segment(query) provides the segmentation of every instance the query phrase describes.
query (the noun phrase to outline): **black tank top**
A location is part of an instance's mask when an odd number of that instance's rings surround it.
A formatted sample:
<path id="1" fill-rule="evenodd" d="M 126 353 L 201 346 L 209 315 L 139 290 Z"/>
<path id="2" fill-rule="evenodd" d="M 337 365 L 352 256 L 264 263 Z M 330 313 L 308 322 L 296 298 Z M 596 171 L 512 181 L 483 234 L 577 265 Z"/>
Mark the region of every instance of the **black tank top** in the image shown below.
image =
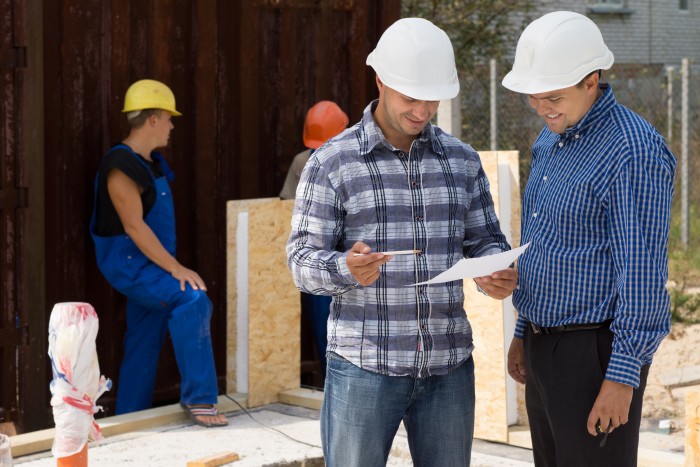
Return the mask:
<path id="1" fill-rule="evenodd" d="M 125 148 L 116 148 L 105 155 L 101 161 L 98 173 L 96 205 L 95 234 L 102 236 L 112 236 L 124 233 L 124 227 L 109 196 L 107 185 L 107 179 L 109 172 L 113 169 L 119 170 L 133 180 L 142 190 L 141 197 L 144 218 L 149 213 L 155 202 L 156 197 L 155 188 L 152 177 L 142 163 L 137 160 L 131 152 Z M 137 153 L 137 156 L 150 168 L 154 176 L 158 178 L 162 176 L 162 172 L 159 161 L 150 162 Z"/>

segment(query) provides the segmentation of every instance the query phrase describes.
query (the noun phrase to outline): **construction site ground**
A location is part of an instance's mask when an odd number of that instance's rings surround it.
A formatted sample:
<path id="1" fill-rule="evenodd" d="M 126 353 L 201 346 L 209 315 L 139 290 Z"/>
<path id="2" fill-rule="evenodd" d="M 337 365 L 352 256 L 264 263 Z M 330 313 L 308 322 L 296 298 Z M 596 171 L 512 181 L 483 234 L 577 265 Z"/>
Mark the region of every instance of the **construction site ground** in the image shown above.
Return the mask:
<path id="1" fill-rule="evenodd" d="M 221 428 L 204 428 L 193 424 L 177 405 L 162 407 L 132 414 L 104 418 L 99 421 L 106 435 L 102 442 L 89 444 L 89 466 L 96 467 L 126 466 L 151 467 L 186 467 L 188 463 L 225 456 L 234 452 L 241 458 L 227 465 L 238 467 L 258 466 L 279 467 L 315 467 L 324 465 L 320 440 L 319 409 L 277 403 L 243 411 L 246 404 L 245 395 L 220 396 L 220 410 L 228 415 L 229 426 Z M 526 448 L 474 439 L 471 466 L 506 466 L 513 467 L 534 465 L 531 450 Z M 15 464 L 24 467 L 47 467 L 57 465 L 50 451 L 53 429 L 12 437 Z M 669 442 L 669 436 L 651 432 L 642 432 L 639 466 L 683 466 L 682 439 Z M 412 466 L 405 430 L 401 427 L 395 439 L 387 466 Z M 202 463 L 198 465 L 221 465 Z"/>

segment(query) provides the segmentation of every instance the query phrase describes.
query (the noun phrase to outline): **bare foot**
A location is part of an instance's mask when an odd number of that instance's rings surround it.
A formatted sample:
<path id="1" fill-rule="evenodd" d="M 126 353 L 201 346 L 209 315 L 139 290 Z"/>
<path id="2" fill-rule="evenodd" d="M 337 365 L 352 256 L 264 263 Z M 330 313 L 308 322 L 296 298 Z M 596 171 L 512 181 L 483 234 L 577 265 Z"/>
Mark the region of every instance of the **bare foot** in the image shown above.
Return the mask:
<path id="1" fill-rule="evenodd" d="M 188 405 L 180 403 L 183 408 L 190 416 L 195 423 L 202 426 L 209 427 L 225 426 L 228 425 L 228 421 L 226 417 L 218 412 L 214 406 L 210 404 L 194 404 Z"/>

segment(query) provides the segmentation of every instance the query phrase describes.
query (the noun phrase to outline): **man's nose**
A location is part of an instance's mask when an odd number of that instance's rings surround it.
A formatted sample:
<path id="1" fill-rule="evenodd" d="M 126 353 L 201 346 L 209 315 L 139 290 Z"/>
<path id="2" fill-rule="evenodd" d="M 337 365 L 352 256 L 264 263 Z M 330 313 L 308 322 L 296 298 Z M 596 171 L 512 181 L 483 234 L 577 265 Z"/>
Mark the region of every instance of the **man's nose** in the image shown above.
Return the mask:
<path id="1" fill-rule="evenodd" d="M 535 100 L 531 103 L 531 105 L 535 110 L 538 115 L 542 116 L 548 113 L 549 107 L 546 103 L 545 101 Z"/>
<path id="2" fill-rule="evenodd" d="M 431 113 L 430 103 L 426 101 L 421 101 L 423 102 L 418 103 L 414 109 L 414 115 L 421 120 L 425 120 L 429 118 Z"/>

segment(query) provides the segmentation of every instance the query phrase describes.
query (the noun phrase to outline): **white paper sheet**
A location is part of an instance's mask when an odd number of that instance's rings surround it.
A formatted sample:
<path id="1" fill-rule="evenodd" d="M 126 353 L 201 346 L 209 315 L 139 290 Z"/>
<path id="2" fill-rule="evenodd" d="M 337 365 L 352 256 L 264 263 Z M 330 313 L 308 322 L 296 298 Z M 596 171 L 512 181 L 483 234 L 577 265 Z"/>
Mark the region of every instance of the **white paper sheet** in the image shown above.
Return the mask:
<path id="1" fill-rule="evenodd" d="M 452 267 L 446 271 L 427 281 L 418 283 L 413 285 L 435 284 L 470 278 L 486 276 L 490 275 L 495 272 L 505 269 L 517 259 L 525 250 L 529 245 L 529 243 L 517 248 L 505 252 L 492 255 L 475 258 L 463 259 L 458 262 Z"/>

